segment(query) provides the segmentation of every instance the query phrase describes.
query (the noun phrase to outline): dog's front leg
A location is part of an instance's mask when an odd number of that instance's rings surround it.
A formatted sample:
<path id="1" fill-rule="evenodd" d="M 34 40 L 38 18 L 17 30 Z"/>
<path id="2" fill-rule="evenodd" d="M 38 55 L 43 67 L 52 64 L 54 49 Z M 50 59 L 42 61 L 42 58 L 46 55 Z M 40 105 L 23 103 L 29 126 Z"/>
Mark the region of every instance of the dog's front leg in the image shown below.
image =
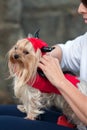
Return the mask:
<path id="1" fill-rule="evenodd" d="M 27 119 L 35 120 L 39 117 L 37 116 L 41 114 L 45 112 L 40 109 L 44 107 L 43 106 L 40 102 L 40 98 L 38 101 L 38 98 L 32 98 L 29 102 L 29 104 L 27 108 L 28 108 L 27 111 L 27 115 L 26 119 Z"/>
<path id="2" fill-rule="evenodd" d="M 29 116 L 28 114 L 26 118 L 25 116 L 25 119 L 34 120 L 36 120 L 35 116 L 34 118 L 30 113 Z"/>

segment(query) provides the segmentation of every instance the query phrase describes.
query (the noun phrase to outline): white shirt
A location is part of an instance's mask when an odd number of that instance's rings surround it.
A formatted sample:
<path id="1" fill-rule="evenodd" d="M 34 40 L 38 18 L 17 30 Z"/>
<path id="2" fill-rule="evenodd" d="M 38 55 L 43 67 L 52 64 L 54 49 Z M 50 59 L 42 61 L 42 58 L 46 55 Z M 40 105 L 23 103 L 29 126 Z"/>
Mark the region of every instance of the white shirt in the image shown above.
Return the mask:
<path id="1" fill-rule="evenodd" d="M 67 70 L 72 72 L 74 73 L 82 79 L 87 81 L 87 33 L 83 34 L 85 35 L 80 36 L 73 40 L 69 41 L 68 41 L 64 44 L 57 44 L 61 47 L 63 54 L 63 55 L 61 63 L 62 68 L 64 71 L 68 71 Z"/>

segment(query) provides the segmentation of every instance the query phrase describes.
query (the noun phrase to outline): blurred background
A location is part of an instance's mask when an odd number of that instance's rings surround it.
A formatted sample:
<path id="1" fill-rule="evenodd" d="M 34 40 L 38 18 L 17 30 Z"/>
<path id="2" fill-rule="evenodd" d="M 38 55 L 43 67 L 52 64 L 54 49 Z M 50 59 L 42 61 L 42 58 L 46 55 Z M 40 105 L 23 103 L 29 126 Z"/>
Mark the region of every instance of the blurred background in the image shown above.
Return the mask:
<path id="1" fill-rule="evenodd" d="M 54 44 L 61 43 L 65 43 L 65 41 L 70 40 L 82 34 L 84 34 L 87 29 L 86 25 L 85 25 L 83 20 L 81 16 L 77 13 L 77 9 L 79 5 L 80 0 L 33 0 L 0 0 L 0 104 L 10 104 L 15 103 L 16 100 L 13 94 L 13 87 L 12 80 L 7 78 L 9 77 L 7 62 L 7 54 L 10 48 L 15 44 L 18 39 L 25 37 L 29 34 L 28 33 L 34 34 L 35 31 L 40 28 L 40 38 L 47 42 L 50 46 Z"/>

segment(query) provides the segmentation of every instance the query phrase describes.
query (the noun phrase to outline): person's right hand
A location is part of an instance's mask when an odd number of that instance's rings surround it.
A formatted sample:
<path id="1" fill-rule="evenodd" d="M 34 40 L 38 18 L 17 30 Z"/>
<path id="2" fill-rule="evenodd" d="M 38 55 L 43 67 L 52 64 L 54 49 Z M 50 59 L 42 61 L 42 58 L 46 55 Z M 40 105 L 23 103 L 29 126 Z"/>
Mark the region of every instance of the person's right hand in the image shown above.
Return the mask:
<path id="1" fill-rule="evenodd" d="M 49 55 L 44 55 L 40 60 L 39 65 L 37 65 L 41 68 L 39 69 L 42 69 L 43 72 L 51 83 L 55 86 L 58 87 L 60 85 L 60 81 L 64 80 L 65 78 L 60 66 L 59 60 L 58 59 L 53 57 Z"/>

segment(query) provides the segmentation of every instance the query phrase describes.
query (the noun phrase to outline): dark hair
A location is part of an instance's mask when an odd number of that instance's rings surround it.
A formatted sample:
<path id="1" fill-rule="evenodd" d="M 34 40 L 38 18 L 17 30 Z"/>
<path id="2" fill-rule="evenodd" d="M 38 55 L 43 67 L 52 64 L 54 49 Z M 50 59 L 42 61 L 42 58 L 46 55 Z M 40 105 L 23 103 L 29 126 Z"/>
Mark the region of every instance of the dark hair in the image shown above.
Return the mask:
<path id="1" fill-rule="evenodd" d="M 81 0 L 81 2 L 85 5 L 83 6 L 87 7 L 87 0 Z"/>

